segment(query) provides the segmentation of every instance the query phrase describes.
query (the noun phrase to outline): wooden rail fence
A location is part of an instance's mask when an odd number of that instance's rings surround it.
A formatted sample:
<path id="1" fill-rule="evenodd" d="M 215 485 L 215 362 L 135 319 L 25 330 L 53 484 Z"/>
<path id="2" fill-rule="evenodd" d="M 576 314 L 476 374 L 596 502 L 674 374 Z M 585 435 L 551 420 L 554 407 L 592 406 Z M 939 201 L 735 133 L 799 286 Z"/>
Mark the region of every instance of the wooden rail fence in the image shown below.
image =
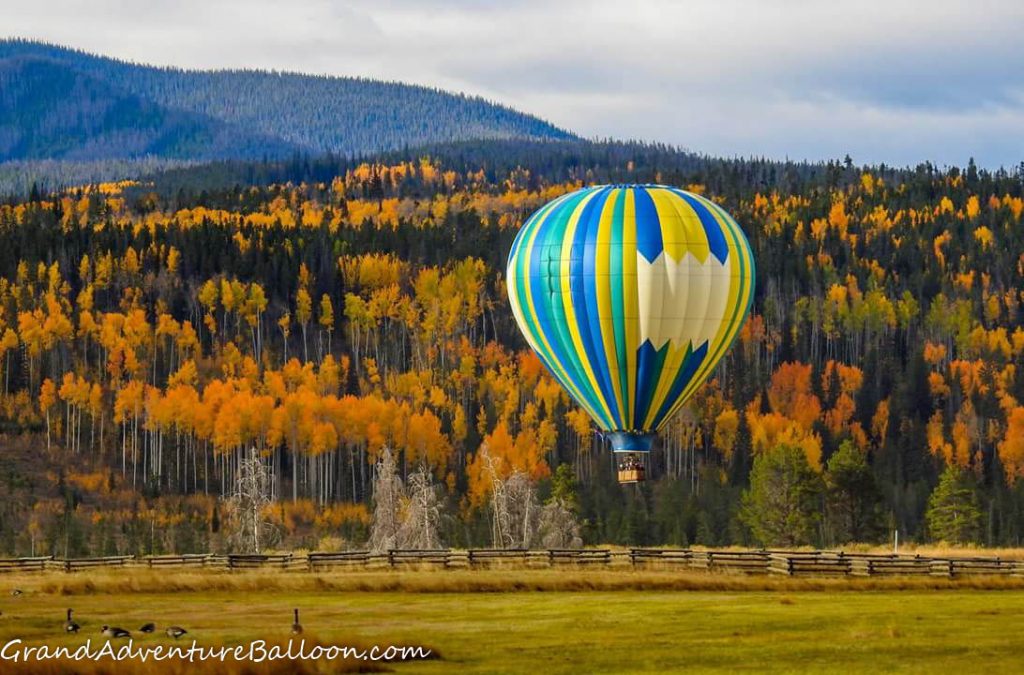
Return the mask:
<path id="1" fill-rule="evenodd" d="M 202 554 L 131 556 L 62 559 L 51 557 L 29 557 L 0 559 L 0 574 L 54 571 L 72 573 L 98 569 L 192 569 L 230 572 L 260 570 L 318 573 L 354 569 L 459 569 L 581 567 L 612 567 L 622 569 L 696 570 L 711 573 L 771 574 L 797 577 L 812 576 L 928 576 L 955 578 L 979 575 L 1024 576 L 1024 561 L 993 557 L 931 557 L 888 554 L 847 553 L 839 551 L 727 550 L 697 550 L 682 548 L 634 548 L 626 550 L 585 548 L 540 550 L 522 549 L 438 549 L 428 550 L 394 549 L 383 552 L 360 550 L 333 552 L 249 554 Z"/>
<path id="2" fill-rule="evenodd" d="M 21 557 L 23 558 L 5 559 L 0 559 L 0 573 L 9 572 L 18 572 L 41 571 L 45 570 L 48 562 L 52 561 L 52 557 Z"/>

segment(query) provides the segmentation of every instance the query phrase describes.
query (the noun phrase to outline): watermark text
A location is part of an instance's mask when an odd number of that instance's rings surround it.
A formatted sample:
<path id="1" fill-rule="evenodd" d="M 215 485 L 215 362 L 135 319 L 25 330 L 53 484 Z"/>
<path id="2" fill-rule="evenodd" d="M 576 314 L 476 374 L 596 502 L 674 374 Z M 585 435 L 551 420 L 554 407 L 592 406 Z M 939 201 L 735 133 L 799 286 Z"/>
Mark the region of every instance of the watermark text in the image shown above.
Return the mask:
<path id="1" fill-rule="evenodd" d="M 41 645 L 29 646 L 20 639 L 11 639 L 0 648 L 0 661 L 19 663 L 56 660 L 91 661 L 136 661 L 140 663 L 179 660 L 193 663 L 217 661 L 222 662 L 232 661 L 258 663 L 286 660 L 318 660 L 401 661 L 429 659 L 433 652 L 423 646 L 375 645 L 368 647 L 308 644 L 305 639 L 298 642 L 290 639 L 287 644 L 269 644 L 264 640 L 256 640 L 241 645 L 212 647 L 201 646 L 194 639 L 190 645 L 165 645 L 137 646 L 132 639 L 120 645 L 107 641 L 95 648 L 90 639 L 78 647 Z"/>

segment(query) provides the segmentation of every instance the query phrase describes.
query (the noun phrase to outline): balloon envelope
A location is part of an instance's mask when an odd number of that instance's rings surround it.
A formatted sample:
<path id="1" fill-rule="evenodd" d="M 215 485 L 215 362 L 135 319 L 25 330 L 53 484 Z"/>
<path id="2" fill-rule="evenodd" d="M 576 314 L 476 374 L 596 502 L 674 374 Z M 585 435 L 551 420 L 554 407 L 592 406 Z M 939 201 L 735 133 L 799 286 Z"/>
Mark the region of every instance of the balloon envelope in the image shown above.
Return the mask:
<path id="1" fill-rule="evenodd" d="M 739 332 L 752 302 L 755 272 L 751 248 L 741 228 L 720 206 L 701 196 L 670 187 L 655 185 L 615 185 L 586 188 L 565 195 L 543 206 L 527 220 L 514 241 L 507 266 L 507 286 L 514 315 L 529 344 L 563 387 L 611 438 L 614 451 L 648 451 L 654 434 L 709 376 Z"/>

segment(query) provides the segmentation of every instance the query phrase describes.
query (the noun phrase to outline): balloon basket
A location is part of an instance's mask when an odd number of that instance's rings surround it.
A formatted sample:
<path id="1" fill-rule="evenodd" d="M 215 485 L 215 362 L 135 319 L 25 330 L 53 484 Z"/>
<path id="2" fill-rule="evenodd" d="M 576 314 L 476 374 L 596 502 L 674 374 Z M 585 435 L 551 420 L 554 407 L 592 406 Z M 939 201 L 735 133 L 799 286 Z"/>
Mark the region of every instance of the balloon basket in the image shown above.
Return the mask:
<path id="1" fill-rule="evenodd" d="M 645 473 L 644 468 L 640 467 L 634 469 L 618 470 L 618 482 L 623 485 L 640 483 L 645 481 Z"/>
<path id="2" fill-rule="evenodd" d="M 619 458 L 617 469 L 617 476 L 619 484 L 632 484 L 641 483 L 645 481 L 646 468 L 643 462 L 637 454 L 631 453 L 616 453 Z"/>

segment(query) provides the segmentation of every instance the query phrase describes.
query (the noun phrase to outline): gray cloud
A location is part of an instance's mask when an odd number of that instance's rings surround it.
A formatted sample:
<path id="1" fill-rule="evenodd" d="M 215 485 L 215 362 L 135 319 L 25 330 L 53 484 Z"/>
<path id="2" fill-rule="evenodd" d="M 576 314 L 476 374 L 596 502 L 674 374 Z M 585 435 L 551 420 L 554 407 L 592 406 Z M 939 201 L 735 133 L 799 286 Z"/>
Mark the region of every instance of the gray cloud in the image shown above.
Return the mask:
<path id="1" fill-rule="evenodd" d="M 851 154 L 857 161 L 911 164 L 924 160 L 963 164 L 971 155 L 987 166 L 1013 165 L 1024 159 L 1024 42 L 1018 39 L 1024 24 L 1024 4 L 1010 0 L 935 0 L 927 4 L 908 0 L 865 0 L 835 4 L 804 0 L 709 0 L 565 1 L 556 4 L 540 0 L 352 0 L 348 3 L 328 0 L 156 0 L 144 3 L 127 0 L 96 0 L 85 7 L 71 0 L 32 1 L 5 2 L 3 30 L 12 35 L 41 38 L 133 60 L 192 67 L 254 67 L 387 78 L 460 90 L 509 103 L 585 135 L 667 141 L 706 153 L 821 159 Z"/>

